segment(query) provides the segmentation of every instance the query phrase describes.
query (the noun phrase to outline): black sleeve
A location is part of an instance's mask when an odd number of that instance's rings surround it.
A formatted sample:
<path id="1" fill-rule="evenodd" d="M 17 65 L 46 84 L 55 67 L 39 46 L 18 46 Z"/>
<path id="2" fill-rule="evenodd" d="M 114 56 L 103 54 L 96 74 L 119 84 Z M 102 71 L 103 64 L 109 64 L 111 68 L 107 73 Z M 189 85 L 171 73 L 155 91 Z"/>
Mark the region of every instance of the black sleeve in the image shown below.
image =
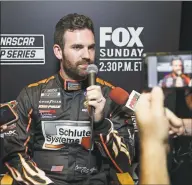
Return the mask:
<path id="1" fill-rule="evenodd" d="M 126 172 L 130 172 L 131 161 L 132 161 L 134 150 L 133 142 L 132 140 L 134 136 L 134 131 L 133 127 L 128 125 L 127 122 L 127 116 L 122 110 L 121 112 L 121 107 L 116 104 L 113 102 L 107 97 L 106 96 L 107 101 L 106 102 L 105 112 L 105 116 L 103 120 L 98 123 L 95 123 L 94 134 L 96 142 L 95 142 L 100 151 L 102 155 L 109 158 L 112 163 L 115 167 L 117 172 L 122 173 Z M 116 110 L 117 114 L 112 114 L 113 110 Z"/>
<path id="2" fill-rule="evenodd" d="M 17 99 L 16 112 L 17 113 L 19 118 L 15 124 L 11 126 L 11 131 L 10 130 L 6 131 L 7 133 L 12 133 L 10 134 L 6 134 L 5 132 L 4 144 L 5 155 L 4 160 L 3 160 L 11 175 L 17 182 L 21 182 L 25 184 L 49 184 L 53 182 L 47 177 L 46 176 L 44 172 L 38 168 L 36 164 L 30 159 L 30 155 L 27 155 L 31 152 L 27 150 L 32 147 L 29 147 L 30 143 L 31 135 L 31 125 L 34 124 L 34 120 L 32 119 L 33 109 L 30 99 L 32 95 L 33 94 L 29 93 L 28 88 L 24 88 L 19 95 Z"/>

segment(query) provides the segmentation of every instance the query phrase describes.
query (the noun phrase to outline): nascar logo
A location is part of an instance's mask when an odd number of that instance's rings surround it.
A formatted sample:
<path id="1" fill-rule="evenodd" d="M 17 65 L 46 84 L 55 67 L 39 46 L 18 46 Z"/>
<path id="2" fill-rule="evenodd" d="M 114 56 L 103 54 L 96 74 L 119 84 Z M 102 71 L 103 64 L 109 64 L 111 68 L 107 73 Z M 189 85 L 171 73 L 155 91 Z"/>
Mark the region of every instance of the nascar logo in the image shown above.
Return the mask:
<path id="1" fill-rule="evenodd" d="M 45 52 L 44 35 L 32 34 L 34 35 L 24 34 L 0 34 L 1 38 L 0 47 L 1 47 L 0 56 L 1 65 L 26 65 L 33 64 L 40 65 L 45 64 Z"/>

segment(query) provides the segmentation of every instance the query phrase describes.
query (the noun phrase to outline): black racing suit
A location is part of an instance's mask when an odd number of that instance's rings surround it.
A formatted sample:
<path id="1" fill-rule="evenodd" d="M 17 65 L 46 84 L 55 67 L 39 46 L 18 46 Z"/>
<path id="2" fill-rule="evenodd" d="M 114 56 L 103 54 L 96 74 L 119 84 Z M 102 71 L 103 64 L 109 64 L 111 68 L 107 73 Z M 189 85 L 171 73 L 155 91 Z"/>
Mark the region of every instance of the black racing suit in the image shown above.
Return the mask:
<path id="1" fill-rule="evenodd" d="M 4 161 L 14 179 L 18 182 L 30 182 L 36 184 L 48 184 L 52 182 L 55 184 L 82 184 L 87 184 L 105 185 L 116 179 L 113 174 L 126 172 L 130 172 L 130 168 L 133 148 L 132 144 L 129 139 L 127 126 L 124 126 L 126 120 L 122 113 L 113 118 L 112 110 L 118 110 L 119 106 L 112 102 L 108 95 L 113 86 L 97 77 L 97 85 L 101 86 L 103 95 L 106 99 L 104 111 L 104 119 L 98 123 L 94 123 L 94 147 L 89 156 L 90 128 L 90 118 L 85 97 L 86 96 L 87 80 L 79 82 L 71 81 L 67 81 L 61 77 L 59 73 L 49 78 L 30 85 L 23 89 L 17 99 L 18 104 L 16 110 L 19 117 L 16 126 L 13 130 L 12 135 L 5 134 L 5 139 L 4 143 L 6 155 Z M 116 129 L 119 129 L 117 133 Z"/>

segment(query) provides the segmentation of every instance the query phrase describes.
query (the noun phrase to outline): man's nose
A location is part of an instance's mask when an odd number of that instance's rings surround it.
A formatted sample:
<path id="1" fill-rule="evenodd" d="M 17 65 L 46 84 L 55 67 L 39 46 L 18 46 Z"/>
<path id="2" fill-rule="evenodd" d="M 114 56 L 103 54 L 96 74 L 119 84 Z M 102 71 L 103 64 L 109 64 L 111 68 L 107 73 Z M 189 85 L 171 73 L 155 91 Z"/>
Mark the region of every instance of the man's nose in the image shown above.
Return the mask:
<path id="1" fill-rule="evenodd" d="M 84 48 L 82 56 L 82 59 L 90 60 L 90 53 L 88 48 Z"/>

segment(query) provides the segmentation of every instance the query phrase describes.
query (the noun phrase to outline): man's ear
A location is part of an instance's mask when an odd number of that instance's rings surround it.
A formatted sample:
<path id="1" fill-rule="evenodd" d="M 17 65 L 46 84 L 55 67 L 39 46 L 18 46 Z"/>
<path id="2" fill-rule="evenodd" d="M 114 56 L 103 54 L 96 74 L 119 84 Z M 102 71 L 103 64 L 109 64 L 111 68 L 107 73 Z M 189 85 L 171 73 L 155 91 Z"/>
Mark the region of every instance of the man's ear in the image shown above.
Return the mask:
<path id="1" fill-rule="evenodd" d="M 62 50 L 58 44 L 54 44 L 53 49 L 54 53 L 57 58 L 57 59 L 61 60 L 62 58 Z"/>

